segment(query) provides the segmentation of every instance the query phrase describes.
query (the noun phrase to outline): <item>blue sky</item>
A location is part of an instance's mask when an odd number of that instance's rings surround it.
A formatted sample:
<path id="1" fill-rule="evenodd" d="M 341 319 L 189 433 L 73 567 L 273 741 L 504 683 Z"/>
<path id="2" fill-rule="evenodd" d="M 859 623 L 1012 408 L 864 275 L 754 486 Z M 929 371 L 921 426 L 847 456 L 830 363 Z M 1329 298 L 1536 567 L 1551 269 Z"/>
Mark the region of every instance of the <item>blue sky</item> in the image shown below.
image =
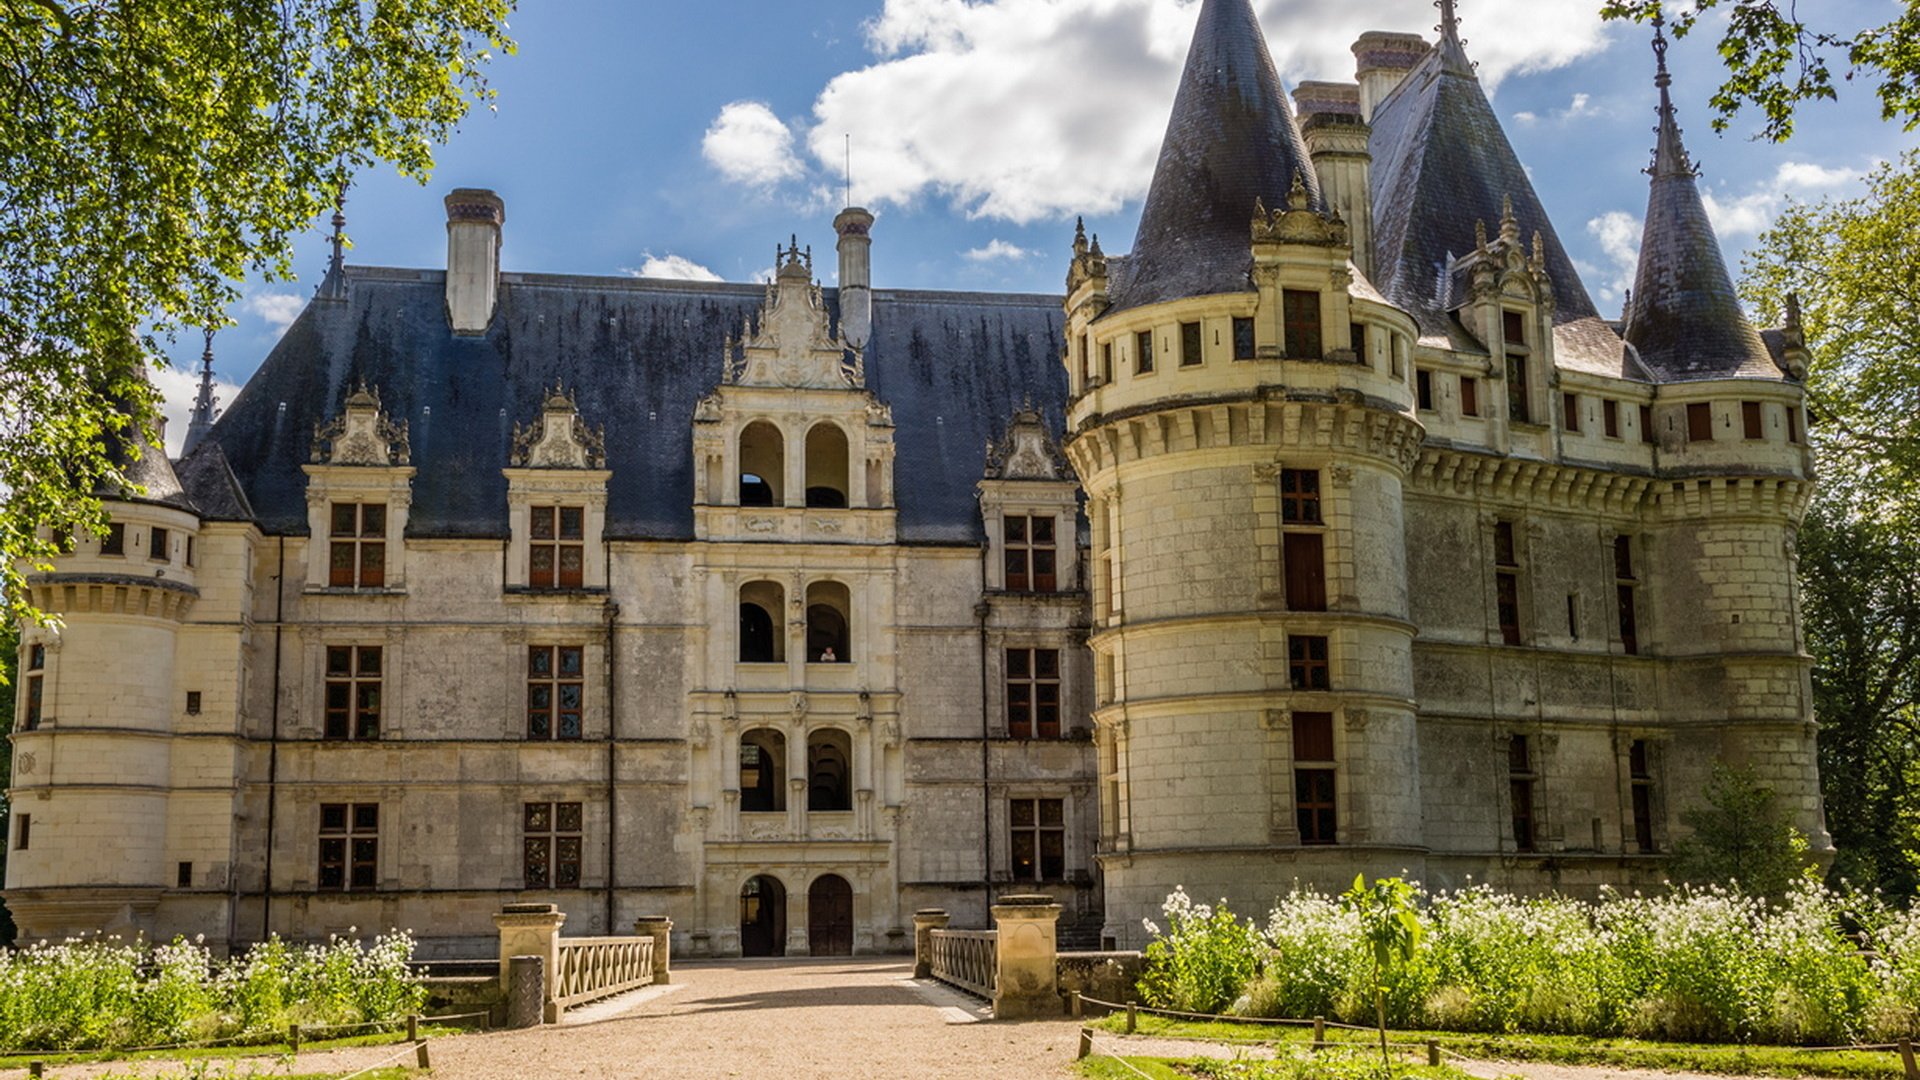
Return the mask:
<path id="1" fill-rule="evenodd" d="M 525 0 L 512 22 L 520 52 L 492 65 L 498 108 L 470 115 L 425 188 L 387 172 L 363 175 L 348 199 L 351 263 L 438 268 L 445 258 L 443 195 L 454 186 L 493 187 L 507 202 L 503 263 L 508 270 L 754 279 L 791 233 L 825 254 L 843 191 L 842 139 L 853 136 L 853 197 L 878 213 L 873 256 L 876 286 L 1058 292 L 1076 213 L 1118 254 L 1129 247 L 1199 0 L 710 0 Z M 1467 46 L 1536 188 L 1602 312 L 1614 312 L 1637 245 L 1654 120 L 1650 54 L 1643 29 L 1599 22 L 1599 0 L 1459 0 Z M 1795 139 L 1783 146 L 1751 139 L 1759 120 L 1742 116 L 1724 136 L 1712 132 L 1706 101 L 1721 75 L 1707 30 L 1677 44 L 1670 56 L 1682 121 L 1731 266 L 1786 199 L 1848 194 L 1871 164 L 1915 144 L 1915 138 L 1883 120 L 1866 88 L 1843 84 L 1841 101 L 1807 106 Z M 1350 42 L 1364 28 L 1430 33 L 1437 16 L 1426 0 L 1254 0 L 1289 88 L 1303 78 L 1352 79 Z M 258 366 L 325 270 L 326 229 L 321 224 L 300 244 L 299 282 L 251 282 L 215 346 L 221 382 L 240 383 Z M 1821 0 L 1816 17 L 1844 29 L 1891 18 L 1894 0 Z M 192 382 L 183 370 L 160 379 L 174 417 L 183 415 Z M 199 341 L 181 341 L 173 354 L 183 367 L 199 356 Z"/>

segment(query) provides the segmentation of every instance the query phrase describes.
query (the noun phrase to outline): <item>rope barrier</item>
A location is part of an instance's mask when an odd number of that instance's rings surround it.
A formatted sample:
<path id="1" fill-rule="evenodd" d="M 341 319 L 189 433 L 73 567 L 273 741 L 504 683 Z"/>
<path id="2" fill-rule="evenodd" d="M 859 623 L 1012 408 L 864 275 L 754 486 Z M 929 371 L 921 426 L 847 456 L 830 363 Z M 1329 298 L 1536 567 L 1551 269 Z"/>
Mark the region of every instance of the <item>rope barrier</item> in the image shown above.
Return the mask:
<path id="1" fill-rule="evenodd" d="M 414 1055 L 419 1065 L 425 1068 L 428 1058 L 427 1045 L 424 1041 L 417 1043 L 410 1043 L 397 1053 L 391 1054 L 377 1062 L 341 1077 L 340 1080 L 354 1080 L 389 1066 L 410 1054 Z"/>
<path id="2" fill-rule="evenodd" d="M 127 1055 L 170 1050 L 199 1049 L 277 1045 L 286 1035 L 286 1031 L 258 1031 L 216 1039 L 130 1047 L 0 1049 L 0 1058 L 29 1057 L 36 1055 L 71 1056 L 104 1054 L 111 1055 Z M 389 1028 L 397 1032 L 405 1028 L 406 1019 L 334 1025 L 298 1025 L 304 1042 L 309 1032 L 343 1030 L 372 1027 Z M 420 1022 L 488 1016 L 484 1011 L 445 1017 L 421 1017 Z"/>

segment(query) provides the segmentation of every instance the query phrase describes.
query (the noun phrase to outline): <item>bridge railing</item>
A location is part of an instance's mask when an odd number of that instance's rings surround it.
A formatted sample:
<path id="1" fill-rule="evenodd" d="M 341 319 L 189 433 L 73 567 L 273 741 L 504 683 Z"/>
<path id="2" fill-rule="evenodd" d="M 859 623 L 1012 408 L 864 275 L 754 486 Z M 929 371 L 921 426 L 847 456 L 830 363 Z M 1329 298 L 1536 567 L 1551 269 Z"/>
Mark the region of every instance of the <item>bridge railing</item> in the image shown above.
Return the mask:
<path id="1" fill-rule="evenodd" d="M 579 1005 L 651 984 L 653 980 L 653 952 L 655 944 L 653 937 L 595 937 L 591 938 L 561 938 L 558 943 L 556 971 L 549 997 L 561 1012 Z"/>
<path id="2" fill-rule="evenodd" d="M 933 978 L 988 1000 L 992 1000 L 997 980 L 997 931 L 937 929 L 930 932 L 930 973 Z"/>
<path id="3" fill-rule="evenodd" d="M 499 982 L 511 1023 L 555 1023 L 568 1008 L 648 985 L 670 983 L 671 920 L 663 916 L 647 916 L 636 921 L 634 937 L 561 937 L 560 930 L 567 916 L 551 904 L 509 904 L 494 918 L 500 932 L 499 955 Z M 528 980 L 524 986 L 515 986 L 515 978 Z"/>
<path id="4" fill-rule="evenodd" d="M 1058 990 L 1056 924 L 1061 908 L 1049 895 L 1004 895 L 992 907 L 994 930 L 949 930 L 950 916 L 942 909 L 925 909 L 915 913 L 915 978 L 932 978 L 989 1000 L 996 1019 L 1060 1015 L 1064 1005 Z"/>

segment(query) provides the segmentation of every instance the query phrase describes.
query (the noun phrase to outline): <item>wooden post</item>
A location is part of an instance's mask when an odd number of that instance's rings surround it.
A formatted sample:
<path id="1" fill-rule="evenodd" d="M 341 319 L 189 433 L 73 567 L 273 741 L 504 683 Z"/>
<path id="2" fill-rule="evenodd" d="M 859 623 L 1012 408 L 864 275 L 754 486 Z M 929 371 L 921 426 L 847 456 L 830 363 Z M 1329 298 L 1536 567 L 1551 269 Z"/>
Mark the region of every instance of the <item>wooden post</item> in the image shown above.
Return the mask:
<path id="1" fill-rule="evenodd" d="M 301 1032 L 300 1025 L 296 1023 L 289 1025 L 289 1030 L 288 1039 L 290 1047 L 292 1053 L 298 1054 L 300 1050 L 301 1040 Z"/>
<path id="2" fill-rule="evenodd" d="M 1092 1033 L 1090 1029 L 1084 1027 L 1080 1030 L 1077 1056 L 1076 1060 L 1083 1060 L 1092 1054 Z"/>
<path id="3" fill-rule="evenodd" d="M 1920 1080 L 1920 1066 L 1916 1066 L 1915 1054 L 1911 1042 L 1908 1038 L 1903 1037 L 1897 1042 L 1904 1068 L 1906 1080 Z"/>
<path id="4" fill-rule="evenodd" d="M 1441 1055 L 1438 1041 L 1433 1039 L 1428 1039 L 1426 1043 L 1428 1062 L 1429 1066 L 1438 1067 L 1441 1063 Z"/>
<path id="5" fill-rule="evenodd" d="M 418 1025 L 420 1017 L 416 1014 L 409 1014 L 406 1019 L 407 1029 L 407 1042 L 419 1042 Z"/>
<path id="6" fill-rule="evenodd" d="M 1315 1052 L 1325 1048 L 1325 1016 L 1315 1016 L 1313 1022 L 1313 1041 L 1312 1048 Z"/>
<path id="7" fill-rule="evenodd" d="M 424 1041 L 415 1044 L 417 1067 L 424 1069 L 430 1067 L 428 1043 Z"/>
<path id="8" fill-rule="evenodd" d="M 1082 1017 L 1083 1007 L 1080 993 L 1077 991 L 1070 991 L 1069 998 L 1070 1015 L 1077 1019 Z"/>
<path id="9" fill-rule="evenodd" d="M 1136 1013 L 1137 1009 L 1137 1003 L 1133 1001 L 1129 1001 L 1127 1005 L 1126 1022 L 1125 1030 L 1127 1034 L 1132 1034 L 1136 1031 L 1137 1019 Z"/>
<path id="10" fill-rule="evenodd" d="M 40 1078 L 44 1076 L 45 1063 L 41 1061 L 31 1061 L 29 1064 L 29 1077 L 34 1078 Z"/>

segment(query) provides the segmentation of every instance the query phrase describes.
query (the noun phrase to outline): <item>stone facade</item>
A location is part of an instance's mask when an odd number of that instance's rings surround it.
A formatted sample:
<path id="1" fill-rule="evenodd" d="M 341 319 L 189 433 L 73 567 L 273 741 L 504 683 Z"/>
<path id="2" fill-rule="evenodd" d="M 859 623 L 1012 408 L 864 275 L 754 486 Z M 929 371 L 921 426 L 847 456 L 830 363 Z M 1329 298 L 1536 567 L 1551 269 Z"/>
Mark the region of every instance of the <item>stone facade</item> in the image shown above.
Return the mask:
<path id="1" fill-rule="evenodd" d="M 1685 311 L 1646 288 L 1623 324 L 1597 316 L 1493 118 L 1448 20 L 1438 43 L 1371 33 L 1358 44 L 1359 83 L 1303 85 L 1296 124 L 1245 0 L 1207 0 L 1135 251 L 1111 258 L 1081 233 L 1063 298 L 873 291 L 868 212 L 839 214 L 839 288 L 824 290 L 796 241 L 764 287 L 501 274 L 502 200 L 481 190 L 450 195 L 448 272 L 333 266 L 323 289 L 240 396 L 175 467 L 152 447 L 108 503 L 116 527 L 32 578 L 35 602 L 65 624 L 25 632 L 6 899 L 27 937 L 103 929 L 247 940 L 411 926 L 433 956 L 489 956 L 503 903 L 559 904 L 567 933 L 602 934 L 665 913 L 680 955 L 910 951 L 917 908 L 983 927 L 998 896 L 1041 891 L 1062 903 L 1062 943 L 1130 947 L 1173 886 L 1255 913 L 1295 882 L 1341 888 L 1359 871 L 1572 892 L 1658 881 L 1685 807 L 1719 760 L 1754 764 L 1825 851 L 1791 546 L 1810 481 L 1796 328 L 1759 336 L 1713 298 L 1731 294 L 1697 205 L 1667 105 L 1650 228 L 1648 281 L 1687 281 Z M 1485 173 L 1449 172 L 1448 140 L 1474 140 Z"/>

